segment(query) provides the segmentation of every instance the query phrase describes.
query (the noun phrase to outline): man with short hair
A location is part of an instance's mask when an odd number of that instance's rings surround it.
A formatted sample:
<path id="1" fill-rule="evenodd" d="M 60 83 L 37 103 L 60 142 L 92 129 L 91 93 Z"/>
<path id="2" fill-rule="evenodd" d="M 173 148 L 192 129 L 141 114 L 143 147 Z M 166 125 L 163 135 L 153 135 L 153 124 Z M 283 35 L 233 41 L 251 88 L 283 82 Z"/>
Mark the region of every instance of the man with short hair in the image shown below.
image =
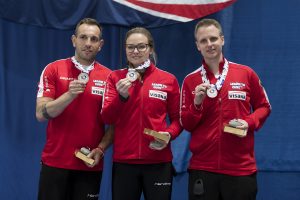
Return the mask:
<path id="1" fill-rule="evenodd" d="M 270 113 L 271 107 L 264 89 L 257 75 L 250 67 L 228 61 L 223 56 L 222 49 L 225 41 L 221 26 L 215 19 L 203 19 L 196 25 L 195 32 L 196 45 L 198 50 L 203 56 L 202 66 L 193 72 L 186 76 L 183 82 L 181 94 L 181 111 L 180 118 L 182 126 L 191 133 L 190 148 L 192 155 L 189 166 L 189 200 L 255 200 L 257 191 L 256 175 L 257 169 L 254 154 L 254 132 L 261 128 L 266 119 Z"/>
<path id="2" fill-rule="evenodd" d="M 102 29 L 99 23 L 95 19 L 85 18 L 77 24 L 75 32 L 72 36 L 72 43 L 75 49 L 75 54 L 73 57 L 55 61 L 47 65 L 42 72 L 40 79 L 36 107 L 36 118 L 40 121 L 44 121 L 48 120 L 46 143 L 42 153 L 38 200 L 85 200 L 98 199 L 103 166 L 103 158 L 105 149 L 112 143 L 113 134 L 113 130 L 111 126 L 106 129 L 100 114 L 106 79 L 111 70 L 98 63 L 95 59 L 97 54 L 101 49 L 104 42 L 102 38 Z M 75 152 L 81 149 L 84 154 L 95 161 L 90 163 L 83 161 L 75 156 Z"/>

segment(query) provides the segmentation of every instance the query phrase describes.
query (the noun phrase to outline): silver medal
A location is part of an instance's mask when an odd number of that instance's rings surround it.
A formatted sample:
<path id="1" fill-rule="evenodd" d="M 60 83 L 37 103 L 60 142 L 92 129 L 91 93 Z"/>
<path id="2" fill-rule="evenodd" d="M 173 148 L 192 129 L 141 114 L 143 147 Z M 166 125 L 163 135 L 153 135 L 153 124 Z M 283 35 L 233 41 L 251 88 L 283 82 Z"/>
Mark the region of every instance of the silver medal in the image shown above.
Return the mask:
<path id="1" fill-rule="evenodd" d="M 80 149 L 80 152 L 87 156 L 90 152 L 91 152 L 89 148 L 83 147 Z"/>
<path id="2" fill-rule="evenodd" d="M 78 80 L 83 82 L 86 83 L 87 83 L 89 79 L 89 75 L 87 73 L 83 72 L 79 74 L 78 79 Z"/>
<path id="3" fill-rule="evenodd" d="M 135 82 L 133 81 L 137 80 L 138 76 L 138 73 L 134 71 L 128 71 L 128 72 L 126 76 L 129 80 L 131 82 Z"/>
<path id="4" fill-rule="evenodd" d="M 211 98 L 215 98 L 216 97 L 218 93 L 215 87 L 212 87 L 208 89 L 207 92 L 207 96 Z"/>
<path id="5" fill-rule="evenodd" d="M 151 142 L 150 141 L 149 148 L 156 150 L 161 150 L 163 148 L 165 144 L 162 142 L 160 142 L 156 140 L 155 140 Z"/>

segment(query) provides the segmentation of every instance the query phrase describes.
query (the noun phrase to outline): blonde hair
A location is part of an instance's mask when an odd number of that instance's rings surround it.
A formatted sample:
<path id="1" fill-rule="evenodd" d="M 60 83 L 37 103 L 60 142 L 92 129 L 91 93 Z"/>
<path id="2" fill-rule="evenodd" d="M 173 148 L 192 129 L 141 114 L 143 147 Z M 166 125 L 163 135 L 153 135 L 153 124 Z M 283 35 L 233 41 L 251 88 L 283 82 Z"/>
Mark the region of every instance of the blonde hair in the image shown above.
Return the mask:
<path id="1" fill-rule="evenodd" d="M 223 33 L 222 28 L 220 24 L 217 20 L 213 19 L 203 19 L 201 20 L 196 24 L 194 34 L 195 38 L 197 39 L 196 37 L 198 29 L 202 27 L 207 27 L 211 25 L 215 26 L 219 31 L 220 32 L 220 36 L 223 36 Z"/>

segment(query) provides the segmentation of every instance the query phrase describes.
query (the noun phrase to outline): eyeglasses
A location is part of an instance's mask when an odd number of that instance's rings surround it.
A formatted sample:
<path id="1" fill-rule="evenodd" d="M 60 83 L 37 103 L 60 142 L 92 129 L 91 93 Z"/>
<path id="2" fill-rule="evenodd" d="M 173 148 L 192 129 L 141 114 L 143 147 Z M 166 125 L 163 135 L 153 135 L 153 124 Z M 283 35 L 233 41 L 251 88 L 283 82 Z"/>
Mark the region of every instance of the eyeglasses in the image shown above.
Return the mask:
<path id="1" fill-rule="evenodd" d="M 138 52 L 145 52 L 148 48 L 149 44 L 147 44 L 141 43 L 136 45 L 130 44 L 126 44 L 126 48 L 129 53 L 135 52 L 134 51 L 136 48 Z"/>

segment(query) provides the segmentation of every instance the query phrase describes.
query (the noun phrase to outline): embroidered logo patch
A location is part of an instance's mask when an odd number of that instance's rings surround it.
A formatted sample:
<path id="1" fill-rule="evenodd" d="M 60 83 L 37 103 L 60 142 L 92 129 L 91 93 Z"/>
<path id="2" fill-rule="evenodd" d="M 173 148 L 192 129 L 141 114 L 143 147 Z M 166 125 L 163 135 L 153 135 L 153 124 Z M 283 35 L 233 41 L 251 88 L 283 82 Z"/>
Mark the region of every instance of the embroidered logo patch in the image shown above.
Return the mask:
<path id="1" fill-rule="evenodd" d="M 228 91 L 228 99 L 233 99 L 242 100 L 246 100 L 246 92 L 240 91 Z"/>
<path id="2" fill-rule="evenodd" d="M 155 89 L 162 89 L 167 88 L 167 86 L 163 84 L 157 83 L 152 83 L 152 87 Z"/>
<path id="3" fill-rule="evenodd" d="M 103 96 L 104 92 L 104 88 L 94 87 L 95 86 L 91 87 L 92 93 L 93 94 Z"/>
<path id="4" fill-rule="evenodd" d="M 230 84 L 233 90 L 234 89 L 239 89 L 240 90 L 244 88 L 245 86 L 245 84 L 243 83 L 235 82 L 231 82 Z"/>
<path id="5" fill-rule="evenodd" d="M 149 90 L 149 97 L 151 98 L 155 98 L 160 99 L 165 101 L 167 98 L 167 92 L 160 91 L 156 90 Z"/>
<path id="6" fill-rule="evenodd" d="M 68 80 L 69 81 L 70 80 L 71 81 L 75 79 L 72 77 L 66 77 L 60 76 L 59 79 L 64 80 Z"/>
<path id="7" fill-rule="evenodd" d="M 99 80 L 93 80 L 94 84 L 97 86 L 103 86 L 107 83 L 105 81 Z"/>

